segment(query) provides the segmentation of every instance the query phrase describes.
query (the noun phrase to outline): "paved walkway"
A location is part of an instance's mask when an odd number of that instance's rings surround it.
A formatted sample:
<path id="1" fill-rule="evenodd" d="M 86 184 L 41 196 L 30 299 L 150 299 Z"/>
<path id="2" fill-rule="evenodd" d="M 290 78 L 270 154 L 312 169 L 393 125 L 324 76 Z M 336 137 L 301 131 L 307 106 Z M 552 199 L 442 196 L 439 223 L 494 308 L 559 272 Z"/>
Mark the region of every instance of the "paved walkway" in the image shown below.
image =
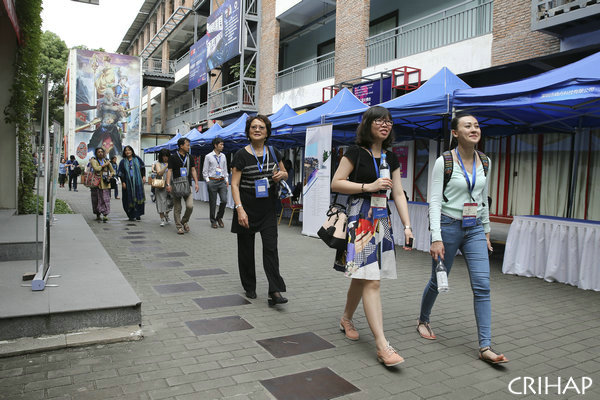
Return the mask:
<path id="1" fill-rule="evenodd" d="M 282 274 L 287 282 L 289 303 L 281 308 L 268 308 L 266 300 L 267 287 L 258 252 L 258 298 L 245 303 L 237 272 L 235 236 L 229 232 L 231 209 L 226 212 L 227 229 L 210 229 L 206 203 L 196 202 L 189 234 L 178 236 L 173 225 L 161 229 L 153 202 L 146 205 L 146 214 L 139 223 L 127 222 L 119 199 L 112 202 L 111 220 L 106 224 L 93 221 L 88 190 L 82 187 L 77 194 L 61 189 L 58 196 L 68 201 L 75 211 L 83 214 L 99 239 L 142 300 L 144 340 L 138 342 L 116 343 L 53 351 L 0 359 L 0 399 L 242 399 L 331 398 L 339 395 L 345 399 L 447 399 L 580 398 L 572 384 L 565 394 L 538 397 L 528 389 L 527 395 L 510 394 L 508 386 L 513 379 L 526 376 L 536 379 L 532 389 L 538 390 L 538 376 L 554 385 L 560 376 L 562 392 L 571 376 L 581 392 L 583 376 L 593 379 L 583 398 L 600 399 L 600 293 L 585 291 L 567 285 L 501 274 L 501 257 L 492 259 L 493 344 L 512 360 L 504 367 L 494 368 L 477 359 L 476 331 L 467 273 L 462 258 L 458 258 L 450 280 L 451 292 L 439 298 L 431 322 L 439 340 L 431 342 L 420 339 L 414 330 L 421 294 L 429 273 L 429 257 L 426 253 L 397 251 L 399 280 L 382 282 L 385 331 L 390 341 L 407 360 L 399 367 L 386 369 L 376 361 L 374 342 L 361 307 L 354 318 L 362 338 L 356 342 L 347 341 L 337 328 L 349 281 L 331 269 L 333 253 L 318 240 L 301 235 L 299 226 L 280 225 L 279 248 Z M 228 322 L 241 331 L 213 333 L 226 328 Z M 523 380 L 517 380 L 512 389 L 523 393 Z M 302 353 L 312 342 L 321 350 Z M 191 291 L 160 294 L 178 288 Z M 278 337 L 307 333 L 284 340 Z M 271 379 L 296 374 L 281 381 Z M 160 257 L 164 253 L 173 253 L 169 258 Z"/>

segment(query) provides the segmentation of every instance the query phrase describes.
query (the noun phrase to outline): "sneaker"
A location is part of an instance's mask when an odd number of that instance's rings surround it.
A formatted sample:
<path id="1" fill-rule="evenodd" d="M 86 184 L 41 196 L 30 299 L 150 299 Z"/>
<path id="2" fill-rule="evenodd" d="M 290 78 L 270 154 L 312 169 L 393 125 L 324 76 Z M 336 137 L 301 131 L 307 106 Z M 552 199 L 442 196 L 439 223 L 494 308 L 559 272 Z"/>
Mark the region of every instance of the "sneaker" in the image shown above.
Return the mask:
<path id="1" fill-rule="evenodd" d="M 355 341 L 359 339 L 359 334 L 353 324 L 353 321 L 342 317 L 340 321 L 340 330 L 345 333 L 347 339 Z"/>
<path id="2" fill-rule="evenodd" d="M 166 226 L 165 225 L 165 221 L 163 220 L 161 220 L 160 225 L 162 227 Z"/>
<path id="3" fill-rule="evenodd" d="M 377 360 L 382 363 L 387 367 L 395 366 L 404 362 L 404 360 L 397 352 L 388 342 L 385 348 L 381 351 L 377 351 Z"/>

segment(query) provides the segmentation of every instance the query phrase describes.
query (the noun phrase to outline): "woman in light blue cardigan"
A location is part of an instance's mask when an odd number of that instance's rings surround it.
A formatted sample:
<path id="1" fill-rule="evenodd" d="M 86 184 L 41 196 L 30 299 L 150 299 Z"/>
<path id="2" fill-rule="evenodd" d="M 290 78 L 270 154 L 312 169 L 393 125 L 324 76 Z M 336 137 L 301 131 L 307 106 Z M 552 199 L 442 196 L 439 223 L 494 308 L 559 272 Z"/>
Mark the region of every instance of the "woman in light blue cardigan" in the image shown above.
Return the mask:
<path id="1" fill-rule="evenodd" d="M 450 273 L 456 252 L 460 249 L 465 258 L 474 296 L 474 307 L 479 339 L 479 358 L 492 364 L 509 362 L 507 358 L 491 348 L 491 318 L 490 279 L 488 250 L 492 251 L 489 235 L 490 231 L 486 172 L 490 167 L 488 158 L 475 150 L 481 138 L 481 130 L 476 118 L 468 114 L 457 114 L 451 123 L 453 137 L 459 145 L 451 151 L 452 167 L 445 165 L 444 156 L 438 158 L 433 169 L 429 215 L 432 238 L 430 253 L 433 259 L 431 277 L 424 290 L 417 330 L 421 337 L 431 340 L 437 339 L 429 324 L 429 318 L 438 293 L 435 268 L 440 257 L 444 262 L 448 273 Z M 451 174 L 450 178 L 444 186 L 445 173 Z"/>

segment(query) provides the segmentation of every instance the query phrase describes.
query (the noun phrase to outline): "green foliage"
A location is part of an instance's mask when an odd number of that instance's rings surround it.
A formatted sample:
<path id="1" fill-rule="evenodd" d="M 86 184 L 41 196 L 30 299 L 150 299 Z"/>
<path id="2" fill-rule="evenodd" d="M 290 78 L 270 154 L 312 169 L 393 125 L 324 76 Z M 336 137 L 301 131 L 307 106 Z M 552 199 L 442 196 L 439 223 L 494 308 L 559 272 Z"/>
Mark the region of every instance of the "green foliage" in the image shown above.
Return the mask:
<path id="1" fill-rule="evenodd" d="M 43 216 L 43 196 L 29 196 L 23 205 L 23 211 L 21 214 L 36 214 L 36 197 L 38 201 L 38 214 Z M 64 201 L 59 199 L 55 199 L 55 205 L 54 214 L 72 214 L 74 213 L 68 204 Z"/>
<path id="2" fill-rule="evenodd" d="M 33 196 L 34 176 L 35 170 L 32 157 L 30 116 L 33 111 L 36 98 L 39 94 L 40 88 L 38 77 L 39 73 L 39 63 L 41 32 L 41 6 L 42 0 L 19 0 L 15 5 L 20 26 L 23 44 L 18 47 L 16 58 L 15 73 L 11 90 L 11 98 L 8 106 L 4 111 L 7 123 L 16 125 L 18 147 L 19 173 L 19 185 L 18 189 L 19 199 L 18 210 L 20 214 L 24 209 L 24 205 L 31 200 Z"/>
<path id="3" fill-rule="evenodd" d="M 229 67 L 230 73 L 234 80 L 239 80 L 240 76 L 240 62 L 237 62 Z M 250 66 L 246 65 L 243 67 L 247 69 L 247 73 L 246 77 L 249 78 L 255 78 L 256 70 L 255 65 L 251 64 Z"/>
<path id="4" fill-rule="evenodd" d="M 64 100 L 64 78 L 66 73 L 69 51 L 64 41 L 57 35 L 49 31 L 45 31 L 41 36 L 40 67 L 39 75 L 38 79 L 42 88 L 45 77 L 48 77 L 49 83 L 49 123 L 55 120 L 64 126 L 64 114 L 63 110 Z M 43 98 L 41 91 L 35 104 L 34 118 L 40 118 Z"/>

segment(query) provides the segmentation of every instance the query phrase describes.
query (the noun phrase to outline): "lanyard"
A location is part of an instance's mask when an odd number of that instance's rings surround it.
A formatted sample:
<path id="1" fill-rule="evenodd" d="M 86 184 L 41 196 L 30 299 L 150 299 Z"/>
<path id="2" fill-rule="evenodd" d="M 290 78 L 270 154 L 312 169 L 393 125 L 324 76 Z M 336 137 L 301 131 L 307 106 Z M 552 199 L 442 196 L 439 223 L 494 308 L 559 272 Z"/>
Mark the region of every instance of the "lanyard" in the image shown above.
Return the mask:
<path id="1" fill-rule="evenodd" d="M 178 151 L 177 153 L 179 157 L 182 162 L 182 167 L 186 167 L 187 163 L 188 154 L 187 153 L 184 159 L 182 159 L 180 154 Z"/>
<path id="2" fill-rule="evenodd" d="M 380 174 L 379 167 L 377 164 L 376 160 L 371 150 L 368 150 L 372 157 L 376 173 L 376 179 L 378 179 Z"/>
<path id="3" fill-rule="evenodd" d="M 214 155 L 217 162 L 217 167 L 220 167 L 220 162 L 221 154 L 218 155 L 218 157 L 215 153 Z"/>
<path id="4" fill-rule="evenodd" d="M 475 186 L 477 173 L 476 170 L 476 158 L 474 153 L 473 158 L 473 163 L 472 172 L 473 182 L 471 186 L 471 184 L 466 170 L 458 149 L 456 151 L 457 157 L 460 163 L 465 179 L 467 183 L 468 189 L 472 199 L 472 192 Z"/>
<path id="5" fill-rule="evenodd" d="M 263 147 L 263 164 L 261 165 L 257 158 L 256 154 L 252 145 L 250 145 L 252 152 L 257 162 L 257 165 L 260 172 L 262 173 L 265 165 L 265 152 L 266 154 L 266 158 L 267 162 L 266 165 L 268 166 L 269 155 L 266 151 L 266 147 Z"/>

